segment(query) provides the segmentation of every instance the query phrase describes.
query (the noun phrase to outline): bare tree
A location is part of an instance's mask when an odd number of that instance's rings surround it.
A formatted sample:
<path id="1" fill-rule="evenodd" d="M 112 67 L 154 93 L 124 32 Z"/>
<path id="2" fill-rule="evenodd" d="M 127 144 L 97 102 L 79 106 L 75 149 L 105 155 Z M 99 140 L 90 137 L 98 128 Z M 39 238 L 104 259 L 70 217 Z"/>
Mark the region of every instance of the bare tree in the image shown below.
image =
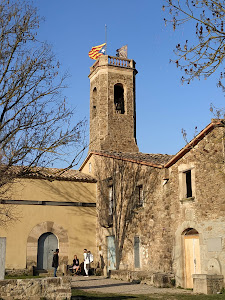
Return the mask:
<path id="1" fill-rule="evenodd" d="M 185 80 L 188 83 L 195 78 L 200 78 L 202 75 L 205 79 L 213 74 L 213 73 L 218 72 L 218 86 L 222 88 L 225 91 L 223 82 L 225 75 L 223 64 L 225 55 L 225 33 L 224 29 L 225 7 L 225 1 L 213 0 L 165 0 L 165 4 L 162 9 L 167 11 L 171 17 L 165 18 L 165 23 L 172 24 L 174 30 L 186 23 L 190 23 L 190 27 L 193 31 L 193 36 L 195 36 L 191 42 L 187 40 L 182 43 L 178 43 L 174 52 L 178 58 L 174 60 L 178 68 L 179 66 L 184 73 L 181 79 L 184 83 Z"/>
<path id="2" fill-rule="evenodd" d="M 22 166 L 17 171 L 16 176 L 39 170 L 31 167 L 39 166 L 46 167 L 51 166 L 54 161 L 65 159 L 67 153 L 73 149 L 74 153 L 81 144 L 85 128 L 85 120 L 72 125 L 73 110 L 67 108 L 66 101 L 62 96 L 62 90 L 66 87 L 65 82 L 67 74 L 61 76 L 59 72 L 60 65 L 53 53 L 50 46 L 37 40 L 37 31 L 41 20 L 37 13 L 37 9 L 30 4 L 29 1 L 7 0 L 1 0 L 0 3 L 0 161 L 1 167 L 0 188 L 6 184 L 13 181 L 15 171 L 14 166 L 18 165 Z M 76 163 L 75 158 L 69 164 L 70 168 Z"/>
<path id="3" fill-rule="evenodd" d="M 102 157 L 95 160 L 96 168 L 96 172 L 95 172 L 98 182 L 98 197 L 99 201 L 97 207 L 99 222 L 100 226 L 112 231 L 115 238 L 116 264 L 116 269 L 119 269 L 120 264 L 123 257 L 124 242 L 129 237 L 129 226 L 132 226 L 134 219 L 138 218 L 138 209 L 142 207 L 147 196 L 151 192 L 151 188 L 154 187 L 157 177 L 153 168 L 145 168 L 141 165 L 137 163 L 133 163 L 122 159 L 122 154 L 120 159 Z M 147 180 L 151 177 L 151 184 L 146 184 Z"/>

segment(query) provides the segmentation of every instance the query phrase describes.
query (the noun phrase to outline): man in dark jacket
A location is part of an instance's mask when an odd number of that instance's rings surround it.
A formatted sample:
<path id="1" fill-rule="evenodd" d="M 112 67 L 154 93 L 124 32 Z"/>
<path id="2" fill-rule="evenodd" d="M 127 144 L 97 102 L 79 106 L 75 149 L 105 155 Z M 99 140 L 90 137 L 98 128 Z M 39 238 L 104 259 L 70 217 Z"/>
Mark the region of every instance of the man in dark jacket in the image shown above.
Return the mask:
<path id="1" fill-rule="evenodd" d="M 52 267 L 54 267 L 54 277 L 58 277 L 56 275 L 57 269 L 59 265 L 59 259 L 58 252 L 59 254 L 59 249 L 55 249 L 57 250 L 55 251 L 53 256 Z"/>

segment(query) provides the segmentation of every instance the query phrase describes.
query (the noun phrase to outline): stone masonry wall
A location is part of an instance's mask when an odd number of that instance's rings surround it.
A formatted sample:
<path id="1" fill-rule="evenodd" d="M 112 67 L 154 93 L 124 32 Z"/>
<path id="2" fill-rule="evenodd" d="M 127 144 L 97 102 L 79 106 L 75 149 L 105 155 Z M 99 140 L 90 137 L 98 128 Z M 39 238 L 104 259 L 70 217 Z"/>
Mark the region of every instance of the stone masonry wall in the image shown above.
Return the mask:
<path id="1" fill-rule="evenodd" d="M 172 251 L 172 239 L 170 234 L 168 234 L 168 228 L 170 225 L 170 204 L 168 200 L 163 197 L 165 190 L 165 186 L 162 185 L 163 180 L 164 170 L 146 166 L 142 166 L 142 171 L 144 175 L 145 181 L 143 181 L 143 188 L 145 192 L 144 206 L 137 209 L 133 219 L 129 226 L 123 252 L 124 253 L 122 263 L 130 270 L 144 270 L 152 273 L 159 272 L 172 273 L 172 259 L 171 255 Z M 134 269 L 134 237 L 139 235 L 140 241 L 140 269 Z"/>
<path id="2" fill-rule="evenodd" d="M 212 132 L 207 135 L 203 140 L 175 164 L 169 169 L 169 179 L 167 183 L 163 185 L 164 174 L 165 170 L 155 169 L 148 167 L 143 167 L 143 171 L 149 179 L 145 184 L 149 192 L 147 192 L 144 207 L 138 209 L 129 227 L 126 240 L 124 246 L 121 267 L 130 270 L 134 270 L 134 254 L 133 246 L 134 236 L 139 236 L 141 242 L 140 255 L 141 265 L 140 270 L 148 270 L 151 272 L 164 272 L 176 274 L 177 285 L 184 286 L 184 248 L 182 234 L 186 228 L 195 228 L 199 233 L 201 265 L 201 273 L 209 274 L 214 273 L 225 275 L 225 202 L 225 188 L 223 138 L 224 128 L 215 128 Z M 193 181 L 194 198 L 186 199 L 180 199 L 180 185 L 179 168 L 185 165 L 192 166 L 195 174 Z M 150 173 L 155 174 L 155 180 L 150 176 Z"/>
<path id="3" fill-rule="evenodd" d="M 136 164 L 128 163 L 126 166 L 129 171 L 127 173 L 123 172 L 123 191 L 129 199 L 130 193 L 125 190 L 133 188 L 129 185 L 135 175 L 133 189 L 138 185 L 142 185 L 144 192 L 144 206 L 135 208 L 130 219 L 124 220 L 122 215 L 121 222 L 130 223 L 125 233 L 123 249 L 119 255 L 122 255 L 119 268 L 127 270 L 139 270 L 134 268 L 134 237 L 139 235 L 141 246 L 140 252 L 141 260 L 141 270 L 152 272 L 166 272 L 170 273 L 172 269 L 171 255 L 172 249 L 172 244 L 171 237 L 166 235 L 166 228 L 170 222 L 169 208 L 169 204 L 165 202 L 162 196 L 163 190 L 162 181 L 164 170 L 147 166 L 139 166 L 139 174 L 132 172 L 132 169 L 136 167 Z M 114 233 L 118 230 L 119 224 L 112 227 L 102 227 L 100 220 L 97 224 L 97 244 L 100 248 L 101 261 L 103 261 L 105 266 L 107 266 L 107 251 L 106 236 L 116 235 Z M 123 197 L 123 210 L 122 214 L 126 212 L 126 201 Z M 98 183 L 98 200 L 101 196 L 101 190 Z M 102 164 L 100 169 L 109 171 L 110 167 L 104 167 Z M 97 210 L 101 211 L 102 207 L 102 203 L 98 203 Z M 117 206 L 121 202 L 118 199 L 119 195 L 117 195 Z M 106 194 L 106 201 L 108 200 Z M 162 238 L 164 242 L 162 244 Z"/>
<path id="4" fill-rule="evenodd" d="M 210 274 L 225 275 L 225 192 L 224 153 L 223 136 L 225 129 L 222 127 L 218 127 L 209 133 L 192 149 L 167 170 L 145 166 L 142 166 L 141 171 L 143 180 L 138 183 L 142 184 L 145 191 L 145 202 L 143 207 L 137 208 L 127 230 L 122 252 L 122 256 L 119 269 L 124 270 L 158 272 L 176 275 L 176 284 L 185 287 L 185 264 L 184 241 L 183 235 L 185 230 L 189 228 L 193 228 L 197 230 L 199 234 L 201 269 L 201 274 Z M 107 253 L 106 236 L 115 234 L 114 228 L 103 228 L 98 225 L 98 244 L 101 250 L 100 254 L 103 258 L 104 264 L 107 265 Z M 185 168 L 192 170 L 192 179 L 193 197 L 185 199 L 182 195 L 182 187 L 181 176 Z M 134 269 L 134 237 L 139 235 L 140 241 L 140 262 L 141 264 L 139 269 Z M 169 180 L 164 184 L 164 178 Z"/>
<path id="5" fill-rule="evenodd" d="M 48 278 L 40 279 L 42 278 L 34 279 L 18 279 L 0 280 L 0 298 L 5 300 L 22 299 L 38 300 L 41 298 L 57 300 L 67 299 L 71 299 L 71 278 L 66 277 L 62 278 L 58 277 L 59 278 Z"/>
<path id="6" fill-rule="evenodd" d="M 178 285 L 184 286 L 184 270 L 185 266 L 184 257 L 184 249 L 182 235 L 185 229 L 189 228 L 193 228 L 197 230 L 199 234 L 201 272 L 201 274 L 221 274 L 225 275 L 225 195 L 224 156 L 224 147 L 223 143 L 224 127 L 217 127 L 202 140 L 189 152 L 174 165 L 170 169 L 169 180 L 167 186 L 168 197 L 171 203 L 170 208 L 171 225 L 168 229 L 168 234 L 175 236 L 173 252 L 173 267 L 176 277 Z M 181 179 L 182 173 L 178 170 L 185 170 L 183 169 L 191 167 L 193 172 L 192 185 L 194 193 L 192 199 L 182 199 L 180 190 L 182 184 Z"/>
<path id="7" fill-rule="evenodd" d="M 136 142 L 136 124 L 135 117 L 136 119 L 135 102 L 135 79 L 136 69 L 128 68 L 117 66 L 110 66 L 107 61 L 107 57 L 99 57 L 99 66 L 89 75 L 90 79 L 90 142 L 89 151 L 94 150 L 110 150 L 128 152 L 137 152 L 138 148 Z M 118 83 L 122 84 L 124 89 L 124 98 L 125 114 L 120 114 L 116 113 L 114 105 L 114 85 Z"/>

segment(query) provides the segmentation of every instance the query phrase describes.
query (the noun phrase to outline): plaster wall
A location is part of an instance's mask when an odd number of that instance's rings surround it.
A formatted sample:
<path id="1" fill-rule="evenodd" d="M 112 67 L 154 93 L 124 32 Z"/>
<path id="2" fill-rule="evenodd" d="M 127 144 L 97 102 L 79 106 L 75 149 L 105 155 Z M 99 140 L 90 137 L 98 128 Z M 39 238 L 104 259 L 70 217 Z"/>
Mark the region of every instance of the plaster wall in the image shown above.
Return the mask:
<path id="1" fill-rule="evenodd" d="M 82 262 L 83 258 L 83 249 L 88 248 L 96 257 L 96 207 L 64 206 L 34 205 L 9 205 L 16 220 L 12 223 L 9 223 L 7 228 L 0 228 L 0 236 L 7 237 L 6 254 L 6 268 L 11 269 L 13 268 L 18 269 L 29 268 L 37 262 L 37 247 L 38 239 L 44 232 L 51 232 L 55 234 L 58 239 L 60 252 L 59 256 L 62 264 L 66 264 L 71 263 L 75 253 Z M 10 190 L 11 199 L 23 200 L 27 200 L 71 202 L 90 202 L 95 203 L 96 195 L 95 183 L 87 183 L 67 181 L 55 181 L 51 182 L 44 180 L 34 179 L 17 180 Z"/>

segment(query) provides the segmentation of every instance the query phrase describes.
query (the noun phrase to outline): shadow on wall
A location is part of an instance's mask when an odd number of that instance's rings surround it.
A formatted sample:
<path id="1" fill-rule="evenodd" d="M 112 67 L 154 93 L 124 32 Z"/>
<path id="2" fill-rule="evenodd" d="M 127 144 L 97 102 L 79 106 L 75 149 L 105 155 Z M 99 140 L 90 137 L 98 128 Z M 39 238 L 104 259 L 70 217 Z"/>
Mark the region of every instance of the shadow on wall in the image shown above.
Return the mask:
<path id="1" fill-rule="evenodd" d="M 81 182 L 65 181 L 60 181 L 54 180 L 56 181 L 40 180 L 34 180 L 34 185 L 39 189 L 41 189 L 41 192 L 45 195 L 43 196 L 49 197 L 49 192 L 50 194 L 51 199 L 47 199 L 50 201 L 51 200 L 57 201 L 57 199 L 62 198 L 59 200 L 63 201 L 68 202 L 96 202 L 96 200 L 95 195 L 91 189 L 91 187 L 96 184 L 94 183 L 85 183 Z M 51 198 L 55 196 L 56 200 Z"/>

